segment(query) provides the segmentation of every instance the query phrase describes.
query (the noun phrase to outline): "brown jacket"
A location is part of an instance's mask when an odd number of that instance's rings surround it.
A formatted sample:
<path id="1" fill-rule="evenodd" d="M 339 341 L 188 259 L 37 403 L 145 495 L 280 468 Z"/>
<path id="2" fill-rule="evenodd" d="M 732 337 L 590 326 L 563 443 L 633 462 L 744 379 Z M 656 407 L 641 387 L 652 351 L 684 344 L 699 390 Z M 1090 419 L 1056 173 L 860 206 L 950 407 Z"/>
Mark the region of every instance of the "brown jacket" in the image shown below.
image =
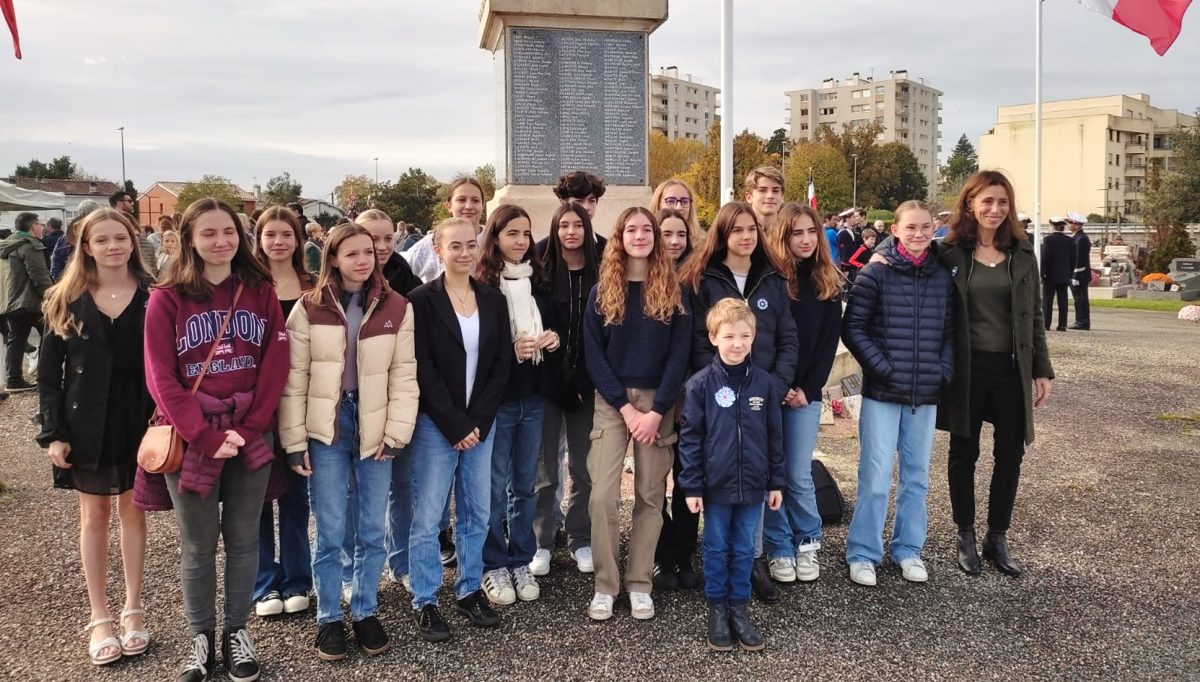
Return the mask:
<path id="1" fill-rule="evenodd" d="M 394 448 L 404 447 L 411 439 L 417 414 L 419 394 L 414 345 L 414 318 L 404 297 L 390 289 L 380 274 L 375 273 L 365 291 L 366 308 L 359 332 L 357 354 L 358 367 L 359 451 L 361 458 L 373 457 L 381 443 Z M 280 440 L 287 453 L 307 451 L 309 438 L 331 445 L 338 436 L 336 428 L 346 353 L 346 319 L 339 286 L 326 286 L 321 306 L 314 303 L 311 292 L 306 293 L 291 312 L 287 324 L 291 345 L 291 370 L 279 408 L 278 416 Z"/>

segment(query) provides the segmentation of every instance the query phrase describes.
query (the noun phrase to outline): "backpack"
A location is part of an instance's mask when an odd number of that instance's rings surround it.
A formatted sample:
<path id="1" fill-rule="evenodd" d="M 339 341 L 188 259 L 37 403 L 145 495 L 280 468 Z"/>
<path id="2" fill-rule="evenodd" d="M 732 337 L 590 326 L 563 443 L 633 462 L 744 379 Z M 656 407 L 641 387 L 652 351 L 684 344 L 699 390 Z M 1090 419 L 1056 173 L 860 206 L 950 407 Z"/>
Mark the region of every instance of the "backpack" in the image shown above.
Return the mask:
<path id="1" fill-rule="evenodd" d="M 844 498 L 837 484 L 821 460 L 812 459 L 812 477 L 814 485 L 818 512 L 823 524 L 837 524 L 841 522 L 845 509 L 845 503 Z"/>

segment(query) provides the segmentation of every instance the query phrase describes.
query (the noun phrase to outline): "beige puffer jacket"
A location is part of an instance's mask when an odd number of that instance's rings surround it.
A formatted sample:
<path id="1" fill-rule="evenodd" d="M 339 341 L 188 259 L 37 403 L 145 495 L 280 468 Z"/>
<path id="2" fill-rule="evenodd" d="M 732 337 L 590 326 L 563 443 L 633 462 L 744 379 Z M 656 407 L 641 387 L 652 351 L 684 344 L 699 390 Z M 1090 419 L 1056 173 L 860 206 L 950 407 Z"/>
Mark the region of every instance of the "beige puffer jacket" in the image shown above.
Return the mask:
<path id="1" fill-rule="evenodd" d="M 359 332 L 358 359 L 359 452 L 361 459 L 374 456 L 381 442 L 393 448 L 405 447 L 411 439 L 418 410 L 419 387 L 417 382 L 414 337 L 414 318 L 404 297 L 388 288 L 381 275 L 377 273 L 369 283 L 366 295 L 370 297 Z M 337 411 L 341 395 L 346 349 L 346 317 L 340 302 L 342 292 L 335 284 L 326 286 L 321 306 L 315 304 L 308 292 L 295 306 L 287 322 L 291 348 L 291 371 L 277 412 L 281 444 L 288 453 L 307 451 L 309 438 L 331 445 L 336 437 Z"/>

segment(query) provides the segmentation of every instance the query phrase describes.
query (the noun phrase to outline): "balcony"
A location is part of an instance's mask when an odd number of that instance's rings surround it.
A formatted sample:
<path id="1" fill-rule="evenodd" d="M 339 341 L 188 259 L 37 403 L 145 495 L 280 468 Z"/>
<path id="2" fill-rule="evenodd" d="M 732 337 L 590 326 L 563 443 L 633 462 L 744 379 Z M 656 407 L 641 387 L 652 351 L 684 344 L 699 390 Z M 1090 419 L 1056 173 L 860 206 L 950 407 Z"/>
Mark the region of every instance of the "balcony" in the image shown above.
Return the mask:
<path id="1" fill-rule="evenodd" d="M 1145 173 L 1146 165 L 1143 163 L 1134 164 L 1130 163 L 1125 166 L 1125 171 L 1124 173 L 1125 177 L 1144 177 Z"/>
<path id="2" fill-rule="evenodd" d="M 1125 148 L 1128 153 L 1145 153 L 1146 149 L 1146 146 L 1144 142 L 1129 142 L 1125 143 Z"/>
<path id="3" fill-rule="evenodd" d="M 652 105 L 652 112 L 657 113 L 662 113 L 664 114 L 668 112 L 668 106 L 660 103 L 656 103 Z"/>

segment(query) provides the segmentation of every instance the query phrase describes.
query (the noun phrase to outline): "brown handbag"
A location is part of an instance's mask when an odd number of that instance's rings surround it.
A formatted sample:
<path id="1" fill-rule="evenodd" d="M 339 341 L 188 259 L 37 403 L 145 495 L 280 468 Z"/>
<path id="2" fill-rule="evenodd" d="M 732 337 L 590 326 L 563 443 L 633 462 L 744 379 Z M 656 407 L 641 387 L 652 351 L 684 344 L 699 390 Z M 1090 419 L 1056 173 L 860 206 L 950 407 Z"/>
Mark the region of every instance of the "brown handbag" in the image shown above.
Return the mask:
<path id="1" fill-rule="evenodd" d="M 153 474 L 166 474 L 178 472 L 182 466 L 186 444 L 176 429 L 156 406 L 140 444 L 137 455 L 137 464 L 147 472 Z M 239 283 L 230 308 L 215 337 L 214 342 L 203 365 L 189 392 L 190 397 L 195 395 L 230 322 L 234 308 L 243 290 L 243 285 Z"/>

